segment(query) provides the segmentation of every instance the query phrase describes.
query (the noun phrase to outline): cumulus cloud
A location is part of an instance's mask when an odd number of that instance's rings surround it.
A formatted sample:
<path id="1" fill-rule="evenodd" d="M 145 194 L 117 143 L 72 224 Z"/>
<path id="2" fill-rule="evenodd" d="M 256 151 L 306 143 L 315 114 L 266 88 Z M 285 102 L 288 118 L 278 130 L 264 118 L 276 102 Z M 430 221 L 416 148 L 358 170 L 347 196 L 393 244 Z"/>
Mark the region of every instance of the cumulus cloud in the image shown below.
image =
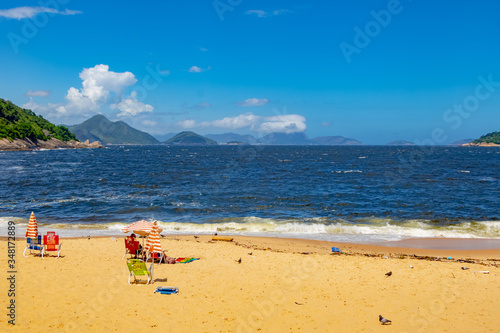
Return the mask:
<path id="1" fill-rule="evenodd" d="M 248 15 L 255 15 L 260 18 L 270 17 L 275 16 L 291 13 L 293 11 L 286 9 L 277 9 L 279 10 L 275 10 L 268 12 L 267 12 L 263 10 L 247 10 L 245 13 Z"/>
<path id="2" fill-rule="evenodd" d="M 63 11 L 58 10 L 54 8 L 42 7 L 32 7 L 24 6 L 22 7 L 18 7 L 4 10 L 0 10 L 0 17 L 3 17 L 13 19 L 19 19 L 17 20 L 28 18 L 32 18 L 38 14 L 43 13 L 48 13 L 54 15 L 71 15 L 80 14 L 83 12 L 76 10 L 72 10 L 66 9 Z"/>
<path id="3" fill-rule="evenodd" d="M 294 114 L 288 115 L 281 115 L 270 117 L 264 118 L 264 122 L 260 125 L 259 129 L 264 132 L 274 132 L 287 133 L 304 132 L 306 129 L 306 118 L 300 115 Z"/>
<path id="4" fill-rule="evenodd" d="M 101 108 L 109 106 L 110 109 L 118 112 L 117 116 L 124 117 L 136 116 L 141 113 L 154 111 L 154 107 L 148 104 L 143 103 L 137 99 L 137 91 L 133 91 L 127 96 L 123 97 L 125 89 L 135 85 L 137 80 L 132 72 L 116 72 L 109 70 L 109 66 L 101 64 L 90 68 L 84 68 L 79 75 L 83 85 L 80 88 L 70 87 L 66 94 L 64 103 L 54 104 L 40 105 L 34 102 L 32 97 L 41 97 L 48 96 L 49 91 L 42 91 L 30 90 L 26 95 L 31 100 L 23 106 L 29 108 L 44 116 L 59 122 L 72 123 L 84 120 L 98 113 L 101 113 Z"/>
<path id="5" fill-rule="evenodd" d="M 251 130 L 265 132 L 274 132 L 287 133 L 304 132 L 306 129 L 306 118 L 300 115 L 295 114 L 266 117 L 258 116 L 251 113 L 247 113 L 232 117 L 227 117 L 219 120 L 211 121 L 197 122 L 191 119 L 182 121 L 177 124 L 183 129 L 206 128 L 219 128 L 233 130 L 247 128 Z"/>
<path id="6" fill-rule="evenodd" d="M 50 94 L 50 90 L 37 90 L 31 89 L 24 95 L 27 97 L 48 97 Z"/>
<path id="7" fill-rule="evenodd" d="M 211 69 L 211 66 L 210 66 L 206 68 L 201 68 L 197 66 L 192 66 L 188 71 L 188 72 L 193 73 L 199 73 L 203 72 L 208 71 Z"/>
<path id="8" fill-rule="evenodd" d="M 234 129 L 248 128 L 254 129 L 258 122 L 260 117 L 252 114 L 252 113 L 245 114 L 239 115 L 235 117 L 227 117 L 220 120 L 216 120 L 210 123 L 211 126 L 219 128 Z"/>
<path id="9" fill-rule="evenodd" d="M 261 106 L 266 104 L 270 102 L 268 101 L 270 100 L 266 99 L 251 98 L 244 101 L 243 101 L 236 103 L 240 106 Z"/>
<path id="10" fill-rule="evenodd" d="M 82 80 L 82 86 L 81 90 L 71 87 L 68 91 L 66 96 L 67 104 L 58 108 L 58 111 L 64 114 L 85 111 L 95 111 L 99 110 L 101 105 L 107 102 L 110 92 L 114 92 L 120 99 L 125 87 L 134 85 L 137 81 L 131 72 L 125 72 L 121 73 L 109 71 L 109 66 L 100 64 L 90 68 L 84 68 L 79 76 Z"/>
<path id="11" fill-rule="evenodd" d="M 148 104 L 145 104 L 137 100 L 137 94 L 134 90 L 130 96 L 124 99 L 120 102 L 116 104 L 111 104 L 110 107 L 112 109 L 117 109 L 121 111 L 117 116 L 134 116 L 140 113 L 146 112 L 150 112 L 154 111 L 154 107 Z"/>

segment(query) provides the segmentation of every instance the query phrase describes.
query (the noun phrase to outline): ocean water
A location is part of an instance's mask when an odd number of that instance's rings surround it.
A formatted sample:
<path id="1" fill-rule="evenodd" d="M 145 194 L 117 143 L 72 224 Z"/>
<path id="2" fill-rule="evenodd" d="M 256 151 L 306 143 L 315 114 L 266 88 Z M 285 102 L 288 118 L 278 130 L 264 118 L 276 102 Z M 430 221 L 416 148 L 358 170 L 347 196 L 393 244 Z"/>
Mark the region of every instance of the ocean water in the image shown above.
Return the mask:
<path id="1" fill-rule="evenodd" d="M 500 148 L 473 147 L 307 146 L 249 146 L 173 147 L 159 146 L 115 146 L 104 149 L 48 150 L 21 152 L 0 152 L 0 235 L 6 235 L 8 220 L 16 221 L 19 236 L 23 236 L 31 211 L 35 213 L 41 231 L 56 230 L 63 236 L 122 235 L 120 228 L 141 219 L 160 222 L 165 234 L 232 234 L 289 237 L 352 242 L 364 242 L 422 237 L 500 238 Z"/>

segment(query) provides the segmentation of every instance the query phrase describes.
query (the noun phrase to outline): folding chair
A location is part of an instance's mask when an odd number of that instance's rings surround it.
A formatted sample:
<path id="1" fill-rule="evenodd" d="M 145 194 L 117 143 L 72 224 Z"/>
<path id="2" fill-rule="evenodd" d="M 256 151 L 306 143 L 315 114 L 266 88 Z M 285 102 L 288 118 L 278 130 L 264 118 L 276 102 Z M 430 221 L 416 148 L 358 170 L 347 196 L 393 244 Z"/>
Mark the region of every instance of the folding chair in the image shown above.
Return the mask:
<path id="1" fill-rule="evenodd" d="M 61 245 L 63 245 L 59 243 L 59 237 L 55 232 L 49 231 L 47 234 L 43 236 L 43 242 L 44 248 L 42 252 L 42 257 L 44 256 L 45 252 L 50 251 L 57 251 L 57 258 L 61 257 L 60 256 Z"/>
<path id="2" fill-rule="evenodd" d="M 143 260 L 137 259 L 128 259 L 127 264 L 129 271 L 129 277 L 128 282 L 130 286 L 131 282 L 131 278 L 133 275 L 134 279 L 134 282 L 137 282 L 136 276 L 147 276 L 146 286 L 149 282 L 153 283 L 153 263 L 147 268 L 146 264 Z"/>

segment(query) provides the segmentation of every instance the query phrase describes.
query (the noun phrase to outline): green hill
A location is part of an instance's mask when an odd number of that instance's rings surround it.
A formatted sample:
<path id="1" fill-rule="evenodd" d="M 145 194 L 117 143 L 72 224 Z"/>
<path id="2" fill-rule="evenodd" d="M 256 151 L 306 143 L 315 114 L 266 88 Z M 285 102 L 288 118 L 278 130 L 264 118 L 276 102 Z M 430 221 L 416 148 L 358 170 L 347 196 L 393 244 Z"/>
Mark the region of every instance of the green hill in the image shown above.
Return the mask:
<path id="1" fill-rule="evenodd" d="M 498 131 L 496 132 L 492 132 L 482 136 L 479 139 L 475 140 L 472 142 L 473 144 L 488 143 L 500 144 L 500 132 Z"/>
<path id="2" fill-rule="evenodd" d="M 190 131 L 185 131 L 176 135 L 165 142 L 165 144 L 172 145 L 217 145 L 217 142 L 208 138 L 202 136 Z"/>
<path id="3" fill-rule="evenodd" d="M 76 139 L 75 135 L 69 131 L 65 126 L 57 126 L 46 120 L 40 115 L 37 116 L 33 111 L 21 108 L 15 105 L 11 102 L 0 98 L 0 139 L 6 138 L 10 140 L 27 138 L 33 141 L 39 140 L 44 141 L 48 140 L 52 137 L 65 142 Z"/>
<path id="4" fill-rule="evenodd" d="M 95 141 L 99 141 L 105 144 L 157 144 L 160 142 L 149 134 L 138 130 L 121 121 L 112 122 L 102 115 L 96 115 L 89 119 L 78 125 L 68 126 L 68 127 L 76 136 L 79 140 L 84 141 L 88 139 L 90 142 Z"/>

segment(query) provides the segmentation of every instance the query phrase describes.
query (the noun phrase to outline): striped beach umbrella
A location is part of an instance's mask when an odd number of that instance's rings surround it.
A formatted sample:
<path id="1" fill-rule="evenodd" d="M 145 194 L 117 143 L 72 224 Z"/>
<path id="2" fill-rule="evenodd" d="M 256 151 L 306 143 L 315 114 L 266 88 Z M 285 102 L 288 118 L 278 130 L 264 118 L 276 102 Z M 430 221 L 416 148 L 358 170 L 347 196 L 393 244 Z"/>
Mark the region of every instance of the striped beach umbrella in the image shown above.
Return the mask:
<path id="1" fill-rule="evenodd" d="M 148 235 L 151 231 L 154 225 L 153 223 L 148 221 L 142 220 L 135 222 L 121 229 L 122 232 L 126 233 L 131 232 L 144 236 Z M 159 234 L 163 229 L 162 229 L 158 227 L 159 231 L 158 230 Z"/>
<path id="2" fill-rule="evenodd" d="M 37 237 L 38 233 L 37 223 L 36 218 L 33 212 L 32 212 L 30 216 L 30 217 L 26 232 L 25 237 L 33 238 Z"/>
<path id="3" fill-rule="evenodd" d="M 146 240 L 145 250 L 151 253 L 162 253 L 162 250 L 160 240 L 160 233 L 159 228 L 156 221 L 155 221 L 153 225 L 153 227 Z"/>

